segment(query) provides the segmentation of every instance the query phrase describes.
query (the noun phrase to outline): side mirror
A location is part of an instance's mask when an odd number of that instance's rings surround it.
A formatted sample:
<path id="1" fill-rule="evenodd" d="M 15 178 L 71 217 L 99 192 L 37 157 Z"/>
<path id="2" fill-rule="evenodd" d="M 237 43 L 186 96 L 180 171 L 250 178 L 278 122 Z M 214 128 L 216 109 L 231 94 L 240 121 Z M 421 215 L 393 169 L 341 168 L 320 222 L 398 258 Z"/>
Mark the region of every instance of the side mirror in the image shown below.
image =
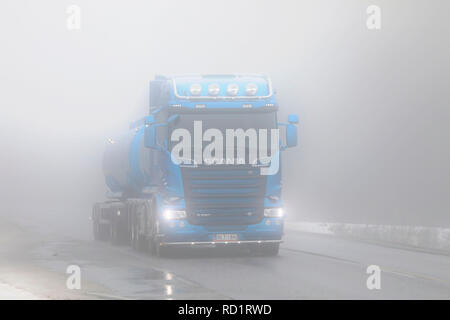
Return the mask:
<path id="1" fill-rule="evenodd" d="M 298 124 L 299 120 L 298 115 L 294 114 L 290 114 L 288 117 L 288 122 L 291 124 Z"/>
<path id="2" fill-rule="evenodd" d="M 279 126 L 281 126 L 285 127 L 285 132 L 284 139 L 282 147 L 282 151 L 286 148 L 296 147 L 298 142 L 297 133 L 297 129 L 296 125 L 299 121 L 298 116 L 295 114 L 290 114 L 288 117 L 288 123 L 279 123 Z"/>
<path id="3" fill-rule="evenodd" d="M 286 148 L 296 147 L 297 145 L 297 127 L 293 124 L 289 123 L 286 127 Z"/>

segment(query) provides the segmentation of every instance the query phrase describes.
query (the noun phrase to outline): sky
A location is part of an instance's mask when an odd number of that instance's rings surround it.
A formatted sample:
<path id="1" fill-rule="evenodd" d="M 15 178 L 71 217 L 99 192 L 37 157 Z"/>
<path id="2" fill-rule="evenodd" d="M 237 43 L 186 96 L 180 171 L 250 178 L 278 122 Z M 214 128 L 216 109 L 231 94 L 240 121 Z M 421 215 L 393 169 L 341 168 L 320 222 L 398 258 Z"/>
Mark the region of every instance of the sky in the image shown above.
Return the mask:
<path id="1" fill-rule="evenodd" d="M 294 219 L 313 221 L 441 226 L 450 227 L 450 147 L 450 105 L 450 23 L 447 17 L 450 7 L 448 1 L 399 0 L 395 1 L 287 1 L 235 1 L 173 1 L 109 1 L 3 0 L 0 12 L 0 151 L 0 192 L 4 213 L 73 215 L 88 216 L 93 202 L 104 199 L 105 187 L 102 174 L 101 159 L 106 139 L 127 129 L 130 122 L 145 115 L 148 109 L 148 82 L 157 74 L 257 72 L 269 74 L 277 91 L 281 120 L 291 113 L 299 114 L 299 147 L 283 154 L 284 198 L 287 214 Z M 368 6 L 374 4 L 381 8 L 381 30 L 369 30 L 366 25 Z M 66 8 L 76 4 L 81 10 L 80 30 L 68 30 Z"/>

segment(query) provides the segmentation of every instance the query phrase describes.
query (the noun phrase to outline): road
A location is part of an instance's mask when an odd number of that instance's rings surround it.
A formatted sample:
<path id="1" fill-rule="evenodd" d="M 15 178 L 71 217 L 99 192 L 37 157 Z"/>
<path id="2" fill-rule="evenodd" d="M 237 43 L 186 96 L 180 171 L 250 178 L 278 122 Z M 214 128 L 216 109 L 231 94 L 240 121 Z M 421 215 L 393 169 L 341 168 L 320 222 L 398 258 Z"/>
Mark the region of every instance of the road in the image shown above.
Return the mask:
<path id="1" fill-rule="evenodd" d="M 243 250 L 211 250 L 207 249 L 189 250 L 164 258 L 155 258 L 123 246 L 116 247 L 91 240 L 89 220 L 52 221 L 51 215 L 45 223 L 36 218 L 0 218 L 0 298 L 49 299 L 450 299 L 450 256 L 440 254 L 370 243 L 365 243 L 323 235 L 310 234 L 287 230 L 286 240 L 277 257 L 262 257 L 250 256 Z M 369 290 L 366 285 L 367 275 L 366 268 L 370 265 L 378 265 L 381 269 L 381 290 Z M 66 285 L 67 276 L 66 270 L 69 265 L 78 265 L 81 271 L 81 290 L 69 290 Z"/>

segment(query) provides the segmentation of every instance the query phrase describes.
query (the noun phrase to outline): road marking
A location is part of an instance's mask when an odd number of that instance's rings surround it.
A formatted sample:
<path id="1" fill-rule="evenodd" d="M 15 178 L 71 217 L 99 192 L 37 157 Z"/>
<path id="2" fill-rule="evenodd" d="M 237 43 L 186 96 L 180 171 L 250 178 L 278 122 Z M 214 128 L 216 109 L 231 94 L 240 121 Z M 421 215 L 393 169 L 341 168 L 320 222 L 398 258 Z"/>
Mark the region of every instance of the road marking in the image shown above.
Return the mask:
<path id="1" fill-rule="evenodd" d="M 401 271 L 399 271 L 387 268 L 381 267 L 382 271 L 394 274 L 400 275 L 406 277 L 419 279 L 431 281 L 436 282 L 447 285 L 450 285 L 450 281 L 448 280 L 443 279 L 431 276 L 421 274 L 417 273 L 413 273 Z"/>
<path id="2" fill-rule="evenodd" d="M 95 296 L 100 298 L 104 298 L 116 300 L 135 300 L 133 299 L 121 296 L 109 294 L 104 293 L 92 292 L 86 292 L 87 295 L 90 295 Z"/>
<path id="3" fill-rule="evenodd" d="M 387 268 L 380 266 L 381 270 L 384 272 L 397 275 L 399 276 L 411 278 L 424 280 L 436 282 L 445 285 L 450 285 L 450 281 L 448 280 L 442 279 L 435 277 L 421 274 L 417 273 L 400 271 L 393 269 Z M 282 248 L 282 250 L 290 251 L 317 256 L 331 259 L 352 264 L 360 266 L 366 267 L 366 264 L 360 262 L 323 254 L 306 251 L 302 250 L 287 248 Z"/>

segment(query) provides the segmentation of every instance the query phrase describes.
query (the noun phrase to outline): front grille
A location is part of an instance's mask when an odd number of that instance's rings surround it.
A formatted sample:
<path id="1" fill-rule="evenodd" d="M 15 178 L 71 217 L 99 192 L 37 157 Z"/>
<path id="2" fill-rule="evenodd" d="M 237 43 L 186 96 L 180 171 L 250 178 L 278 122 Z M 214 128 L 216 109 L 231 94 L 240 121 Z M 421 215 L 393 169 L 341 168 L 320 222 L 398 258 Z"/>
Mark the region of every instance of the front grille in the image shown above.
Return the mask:
<path id="1" fill-rule="evenodd" d="M 200 225 L 245 225 L 258 223 L 263 219 L 265 189 L 266 181 L 265 176 L 260 175 L 260 169 L 246 165 L 212 165 L 208 166 L 200 166 L 195 168 L 187 167 L 182 168 L 182 172 L 188 220 L 191 224 Z"/>

